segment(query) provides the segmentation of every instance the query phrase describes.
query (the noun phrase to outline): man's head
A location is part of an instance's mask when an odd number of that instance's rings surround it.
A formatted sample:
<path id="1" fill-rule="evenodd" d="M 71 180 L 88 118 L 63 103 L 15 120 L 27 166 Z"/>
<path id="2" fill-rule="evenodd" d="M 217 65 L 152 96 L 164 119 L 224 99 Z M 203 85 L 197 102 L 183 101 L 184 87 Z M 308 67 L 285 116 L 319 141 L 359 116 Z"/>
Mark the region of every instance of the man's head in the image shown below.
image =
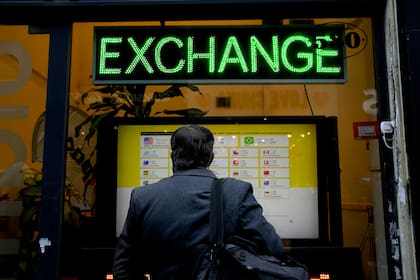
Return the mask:
<path id="1" fill-rule="evenodd" d="M 175 131 L 171 138 L 171 148 L 172 152 L 171 154 L 173 166 L 173 170 L 183 170 L 202 167 L 207 168 L 211 163 L 213 159 L 213 151 L 214 137 L 211 131 L 204 127 L 197 125 L 190 124 L 179 128 Z"/>

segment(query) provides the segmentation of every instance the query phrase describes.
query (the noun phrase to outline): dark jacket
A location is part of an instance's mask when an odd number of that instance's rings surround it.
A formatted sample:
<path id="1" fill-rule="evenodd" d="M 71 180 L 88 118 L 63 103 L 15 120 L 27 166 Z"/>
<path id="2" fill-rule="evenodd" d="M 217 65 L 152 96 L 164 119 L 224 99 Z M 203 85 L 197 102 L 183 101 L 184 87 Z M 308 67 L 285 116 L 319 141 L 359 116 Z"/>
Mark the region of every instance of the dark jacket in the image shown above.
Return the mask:
<path id="1" fill-rule="evenodd" d="M 208 244 L 209 235 L 209 216 L 211 185 L 216 177 L 212 171 L 203 168 L 176 172 L 171 176 L 153 184 L 136 188 L 132 191 L 127 218 L 116 247 L 114 263 L 114 279 L 142 279 L 138 276 L 147 271 L 151 273 L 154 280 L 184 280 L 189 279 L 197 256 L 195 250 L 199 245 Z M 252 186 L 247 182 L 227 177 L 223 186 L 224 196 L 224 235 L 226 239 L 233 233 L 250 238 L 263 246 L 266 245 L 277 257 L 283 253 L 282 241 L 271 224 L 266 221 L 262 214 L 262 209 L 252 193 Z"/>

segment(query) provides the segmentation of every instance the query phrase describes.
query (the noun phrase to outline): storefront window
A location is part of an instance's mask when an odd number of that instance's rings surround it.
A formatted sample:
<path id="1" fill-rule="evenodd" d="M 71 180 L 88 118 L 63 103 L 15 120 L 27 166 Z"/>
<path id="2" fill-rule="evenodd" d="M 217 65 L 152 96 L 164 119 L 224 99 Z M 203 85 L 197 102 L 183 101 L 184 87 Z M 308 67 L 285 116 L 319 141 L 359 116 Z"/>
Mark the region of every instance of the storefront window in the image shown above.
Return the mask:
<path id="1" fill-rule="evenodd" d="M 41 193 L 42 163 L 33 153 L 33 149 L 42 149 L 38 142 L 44 136 L 35 132 L 37 120 L 45 112 L 47 80 L 49 40 L 49 35 L 43 34 L 30 34 L 28 26 L 0 26 L 0 114 L 0 213 L 0 278 L 9 278 L 30 279 L 35 267 L 35 256 L 38 246 L 37 240 L 38 234 L 39 205 Z"/>
<path id="2" fill-rule="evenodd" d="M 327 25 L 343 24 L 344 28 L 345 61 L 346 75 L 345 81 L 336 83 L 314 82 L 279 82 L 261 83 L 257 81 L 244 83 L 195 83 L 189 84 L 95 85 L 92 80 L 93 48 L 93 32 L 95 26 L 160 26 L 161 22 L 75 23 L 73 28 L 67 149 L 67 176 L 65 192 L 62 264 L 72 263 L 89 243 L 101 236 L 91 236 L 90 228 L 94 227 L 97 218 L 98 188 L 105 187 L 97 184 L 95 170 L 97 163 L 97 130 L 100 126 L 101 116 L 126 116 L 135 118 L 179 116 L 183 114 L 194 114 L 206 117 L 247 116 L 332 116 L 337 118 L 343 238 L 344 247 L 359 248 L 364 278 L 373 279 L 386 274 L 386 262 L 380 256 L 386 256 L 384 239 L 381 193 L 380 170 L 376 124 L 377 111 L 371 18 L 342 18 L 338 19 L 317 19 L 305 20 L 304 24 Z M 48 63 L 49 34 L 29 34 L 29 26 L 0 26 L 0 44 L 3 51 L 0 55 L 0 112 L 0 210 L 0 254 L 1 262 L 0 277 L 17 277 L 20 244 L 25 233 L 19 225 L 19 217 L 24 219 L 23 199 L 19 192 L 30 183 L 40 187 L 40 174 L 24 172 L 30 170 L 41 172 L 42 168 L 44 117 L 46 98 Z M 242 21 L 195 21 L 165 22 L 165 26 L 258 26 L 264 23 L 261 19 Z M 82 264 L 63 266 L 62 275 L 77 276 Z M 297 20 L 279 20 L 278 24 L 289 25 L 304 23 Z M 104 275 L 110 272 L 110 268 L 102 268 Z M 36 241 L 36 231 L 33 235 Z"/>

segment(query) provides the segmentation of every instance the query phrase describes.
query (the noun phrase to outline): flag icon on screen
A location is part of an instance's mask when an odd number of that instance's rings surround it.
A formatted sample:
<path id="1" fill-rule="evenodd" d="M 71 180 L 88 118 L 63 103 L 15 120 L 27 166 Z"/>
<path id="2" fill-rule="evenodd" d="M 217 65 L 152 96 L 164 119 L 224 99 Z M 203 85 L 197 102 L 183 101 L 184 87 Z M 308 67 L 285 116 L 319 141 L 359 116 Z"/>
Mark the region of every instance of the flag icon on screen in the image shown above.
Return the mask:
<path id="1" fill-rule="evenodd" d="M 153 144 L 153 137 L 144 137 L 143 142 L 145 144 L 149 145 Z"/>
<path id="2" fill-rule="evenodd" d="M 239 151 L 237 150 L 233 150 L 232 154 L 233 152 L 233 155 L 239 155 Z"/>
<path id="3" fill-rule="evenodd" d="M 149 175 L 149 171 L 148 170 L 144 170 L 143 173 L 144 177 L 145 176 Z"/>
<path id="4" fill-rule="evenodd" d="M 239 174 L 240 173 L 236 170 L 234 171 L 233 172 L 233 176 L 238 176 Z"/>
<path id="5" fill-rule="evenodd" d="M 253 144 L 254 142 L 254 137 L 250 136 L 246 136 L 245 138 L 244 136 L 244 143 L 247 144 Z"/>
<path id="6" fill-rule="evenodd" d="M 149 165 L 149 161 L 148 160 L 144 160 L 143 164 L 145 165 L 143 166 L 148 166 Z"/>
<path id="7" fill-rule="evenodd" d="M 269 175 L 270 174 L 269 170 L 264 170 L 263 173 L 265 175 Z"/>

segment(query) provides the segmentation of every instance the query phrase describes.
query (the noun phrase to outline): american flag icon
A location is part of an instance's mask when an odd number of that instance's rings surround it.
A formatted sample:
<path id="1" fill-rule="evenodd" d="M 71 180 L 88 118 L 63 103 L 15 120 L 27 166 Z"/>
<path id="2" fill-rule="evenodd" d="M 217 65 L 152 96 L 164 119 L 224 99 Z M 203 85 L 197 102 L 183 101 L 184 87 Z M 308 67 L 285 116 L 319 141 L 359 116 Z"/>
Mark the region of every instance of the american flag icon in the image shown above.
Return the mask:
<path id="1" fill-rule="evenodd" d="M 153 137 L 144 137 L 143 142 L 143 143 L 148 145 L 153 144 Z"/>

